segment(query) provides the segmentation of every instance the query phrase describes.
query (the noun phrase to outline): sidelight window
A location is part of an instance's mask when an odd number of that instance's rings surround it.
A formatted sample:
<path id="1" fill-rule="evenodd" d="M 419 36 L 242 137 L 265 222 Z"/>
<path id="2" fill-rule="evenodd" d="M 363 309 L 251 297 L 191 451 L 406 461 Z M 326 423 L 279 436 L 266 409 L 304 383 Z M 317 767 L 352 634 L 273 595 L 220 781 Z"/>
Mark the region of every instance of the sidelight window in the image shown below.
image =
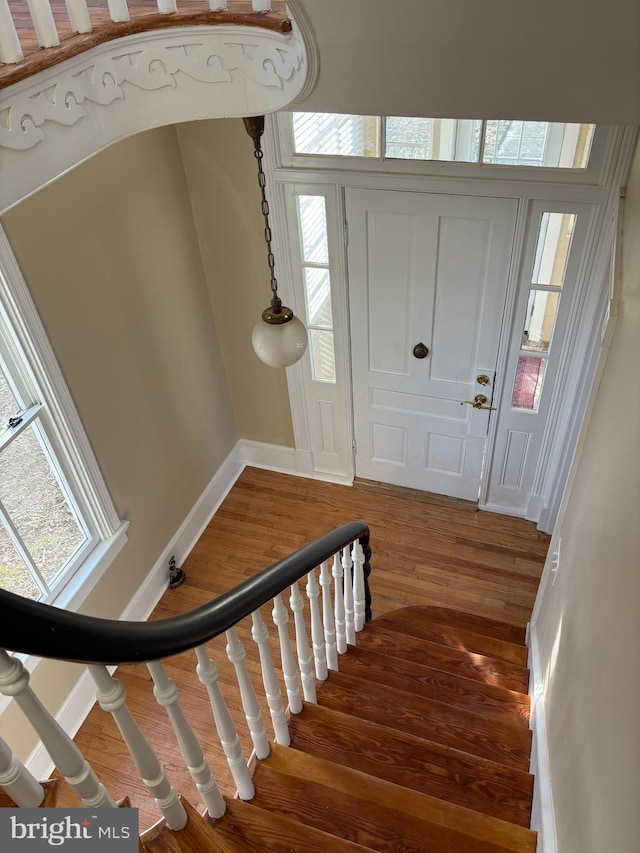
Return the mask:
<path id="1" fill-rule="evenodd" d="M 335 357 L 327 226 L 325 199 L 322 195 L 297 195 L 297 209 L 301 239 L 301 258 L 312 374 L 315 381 L 336 383 Z"/>
<path id="2" fill-rule="evenodd" d="M 576 215 L 571 213 L 543 212 L 540 218 L 533 267 L 530 284 L 511 405 L 516 409 L 538 412 L 543 384 L 552 342 L 576 219 Z"/>

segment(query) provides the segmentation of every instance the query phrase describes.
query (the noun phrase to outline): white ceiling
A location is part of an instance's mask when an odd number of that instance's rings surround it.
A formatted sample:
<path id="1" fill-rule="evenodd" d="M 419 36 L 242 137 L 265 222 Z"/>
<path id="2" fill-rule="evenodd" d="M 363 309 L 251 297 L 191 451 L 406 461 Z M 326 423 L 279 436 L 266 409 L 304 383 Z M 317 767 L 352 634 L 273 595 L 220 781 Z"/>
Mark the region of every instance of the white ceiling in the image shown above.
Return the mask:
<path id="1" fill-rule="evenodd" d="M 640 0 L 419 0 L 291 0 L 292 12 L 302 6 L 316 35 L 320 53 L 320 74 L 317 86 L 302 106 L 311 111 L 479 118 L 514 118 L 640 125 Z"/>

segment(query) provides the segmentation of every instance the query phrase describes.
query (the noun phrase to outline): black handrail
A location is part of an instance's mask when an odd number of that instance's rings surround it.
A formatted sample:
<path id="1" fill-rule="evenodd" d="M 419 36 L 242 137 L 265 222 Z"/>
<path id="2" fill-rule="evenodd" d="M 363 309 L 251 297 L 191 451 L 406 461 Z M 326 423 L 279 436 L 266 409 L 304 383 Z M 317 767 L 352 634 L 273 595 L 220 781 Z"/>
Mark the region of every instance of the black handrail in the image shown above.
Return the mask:
<path id="1" fill-rule="evenodd" d="M 118 621 L 87 616 L 29 600 L 0 589 L 0 647 L 27 654 L 88 664 L 109 664 L 138 663 L 166 658 L 202 644 L 226 631 L 357 538 L 367 553 L 370 530 L 364 522 L 350 522 L 310 543 L 206 604 L 181 615 L 151 622 Z"/>

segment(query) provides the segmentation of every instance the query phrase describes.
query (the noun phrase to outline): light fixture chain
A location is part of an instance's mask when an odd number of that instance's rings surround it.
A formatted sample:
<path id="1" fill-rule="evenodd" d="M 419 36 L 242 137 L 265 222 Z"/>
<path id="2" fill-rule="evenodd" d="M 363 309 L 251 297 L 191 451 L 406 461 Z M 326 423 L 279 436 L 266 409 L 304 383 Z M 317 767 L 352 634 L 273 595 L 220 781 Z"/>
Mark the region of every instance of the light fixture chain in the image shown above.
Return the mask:
<path id="1" fill-rule="evenodd" d="M 269 220 L 269 205 L 266 195 L 266 178 L 263 167 L 263 159 L 264 155 L 260 143 L 259 138 L 255 143 L 254 155 L 258 164 L 258 181 L 262 196 L 261 207 L 265 225 L 264 232 L 264 236 L 267 247 L 267 257 L 270 274 L 270 285 L 274 299 L 278 299 L 277 290 L 277 280 L 275 276 L 275 260 L 272 248 L 272 233 Z"/>

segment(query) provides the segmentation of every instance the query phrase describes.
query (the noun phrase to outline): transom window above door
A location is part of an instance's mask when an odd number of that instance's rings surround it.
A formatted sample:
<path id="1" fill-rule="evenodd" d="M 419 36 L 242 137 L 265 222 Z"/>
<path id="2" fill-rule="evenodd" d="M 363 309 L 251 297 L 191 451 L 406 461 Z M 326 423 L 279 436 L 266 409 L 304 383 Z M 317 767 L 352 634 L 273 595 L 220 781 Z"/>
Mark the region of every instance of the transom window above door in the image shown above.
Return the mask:
<path id="1" fill-rule="evenodd" d="M 374 116 L 302 112 L 291 113 L 292 154 L 297 155 L 312 155 L 324 157 L 346 157 L 385 161 L 403 160 L 453 162 L 489 166 L 531 167 L 555 169 L 585 170 L 588 165 L 596 125 L 536 121 L 464 119 L 443 119 L 416 117 Z"/>

